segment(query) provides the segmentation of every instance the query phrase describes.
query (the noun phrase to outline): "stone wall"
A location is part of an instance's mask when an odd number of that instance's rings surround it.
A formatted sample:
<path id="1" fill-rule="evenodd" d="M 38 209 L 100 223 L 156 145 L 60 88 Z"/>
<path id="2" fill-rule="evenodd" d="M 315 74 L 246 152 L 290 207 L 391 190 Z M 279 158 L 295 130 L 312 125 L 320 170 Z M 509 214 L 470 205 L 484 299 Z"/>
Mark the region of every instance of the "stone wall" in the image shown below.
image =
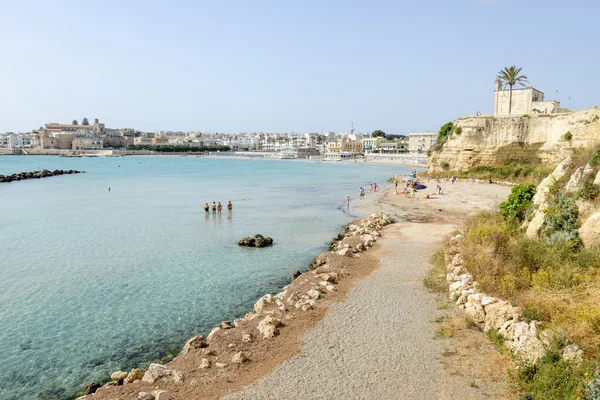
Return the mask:
<path id="1" fill-rule="evenodd" d="M 571 153 L 571 149 L 600 143 L 600 109 L 594 108 L 577 112 L 556 114 L 534 114 L 530 116 L 485 116 L 460 118 L 454 122 L 461 132 L 452 134 L 441 150 L 433 152 L 428 163 L 429 173 L 442 172 L 441 163 L 446 161 L 452 170 L 466 170 L 473 165 L 500 165 L 507 162 L 534 163 L 542 162 L 555 165 Z M 568 131 L 571 135 L 571 140 L 564 136 Z"/>

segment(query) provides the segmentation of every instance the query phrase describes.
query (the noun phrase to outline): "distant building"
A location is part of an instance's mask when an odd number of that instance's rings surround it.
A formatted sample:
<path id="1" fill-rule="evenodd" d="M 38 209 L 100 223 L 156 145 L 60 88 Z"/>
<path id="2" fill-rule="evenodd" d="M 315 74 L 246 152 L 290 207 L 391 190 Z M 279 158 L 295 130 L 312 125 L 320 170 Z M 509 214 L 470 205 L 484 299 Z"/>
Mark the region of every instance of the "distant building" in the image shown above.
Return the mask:
<path id="1" fill-rule="evenodd" d="M 97 150 L 103 148 L 103 140 L 97 136 L 91 137 L 76 137 L 72 139 L 72 150 Z"/>
<path id="2" fill-rule="evenodd" d="M 408 150 L 412 153 L 426 153 L 435 142 L 436 142 L 438 134 L 433 132 L 426 132 L 422 133 L 408 133 Z"/>
<path id="3" fill-rule="evenodd" d="M 530 86 L 529 87 L 513 89 L 512 94 L 511 111 L 510 115 L 519 115 L 537 113 L 557 113 L 560 106 L 560 102 L 553 100 L 545 100 L 544 93 Z M 502 84 L 499 78 L 497 78 L 494 102 L 494 116 L 500 116 L 509 115 L 509 108 L 510 90 L 502 88 Z"/>
<path id="4" fill-rule="evenodd" d="M 9 148 L 15 148 L 30 147 L 31 143 L 30 140 L 29 135 L 25 134 L 18 134 L 12 133 L 8 135 L 8 139 L 7 143 Z"/>
<path id="5" fill-rule="evenodd" d="M 363 150 L 365 153 L 369 153 L 375 151 L 379 149 L 380 145 L 385 139 L 382 137 L 369 137 L 371 138 L 366 138 L 362 139 L 362 146 Z"/>

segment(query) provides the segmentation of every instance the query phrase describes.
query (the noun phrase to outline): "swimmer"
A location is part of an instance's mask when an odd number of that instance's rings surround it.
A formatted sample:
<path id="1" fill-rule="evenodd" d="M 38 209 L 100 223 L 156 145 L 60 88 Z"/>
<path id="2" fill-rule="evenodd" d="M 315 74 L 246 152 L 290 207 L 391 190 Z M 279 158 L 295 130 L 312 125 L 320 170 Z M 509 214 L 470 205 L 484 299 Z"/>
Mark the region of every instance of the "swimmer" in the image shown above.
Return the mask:
<path id="1" fill-rule="evenodd" d="M 212 204 L 212 212 L 215 213 L 216 211 L 216 204 L 214 201 Z"/>
<path id="2" fill-rule="evenodd" d="M 217 209 L 220 214 L 222 212 L 222 208 L 223 208 L 220 202 L 218 202 Z"/>
<path id="3" fill-rule="evenodd" d="M 209 212 L 209 210 L 210 208 L 208 203 L 205 203 L 204 210 L 207 215 Z"/>
<path id="4" fill-rule="evenodd" d="M 229 199 L 227 206 L 228 211 L 231 212 L 232 210 L 232 204 L 230 200 Z"/>
<path id="5" fill-rule="evenodd" d="M 110 192 L 111 191 L 111 187 L 108 187 L 108 191 Z"/>

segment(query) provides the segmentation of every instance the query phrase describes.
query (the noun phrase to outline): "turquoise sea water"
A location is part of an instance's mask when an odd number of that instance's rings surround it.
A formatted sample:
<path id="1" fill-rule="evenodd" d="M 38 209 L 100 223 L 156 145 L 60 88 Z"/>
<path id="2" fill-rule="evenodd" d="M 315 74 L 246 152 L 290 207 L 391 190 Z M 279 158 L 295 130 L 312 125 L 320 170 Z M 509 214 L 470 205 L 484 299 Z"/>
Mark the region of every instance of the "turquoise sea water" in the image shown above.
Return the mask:
<path id="1" fill-rule="evenodd" d="M 0 361 L 0 399 L 63 399 L 82 389 L 90 380 L 105 380 L 114 370 L 143 366 L 170 353 L 175 354 L 190 336 L 207 333 L 217 324 L 246 314 L 260 295 L 281 290 L 296 270 L 304 269 L 343 225 L 353 218 L 341 211 L 346 193 L 356 199 L 359 187 L 376 181 L 382 188 L 393 174 L 409 172 L 409 167 L 355 163 L 327 163 L 303 161 L 250 160 L 185 157 L 66 158 L 37 156 L 0 156 L 0 174 L 47 169 L 80 169 L 88 173 L 0 184 Z M 239 248 L 236 240 L 257 233 L 274 237 L 275 245 L 264 249 Z M 232 200 L 235 211 L 205 216 L 202 206 L 220 200 L 223 205 Z"/>

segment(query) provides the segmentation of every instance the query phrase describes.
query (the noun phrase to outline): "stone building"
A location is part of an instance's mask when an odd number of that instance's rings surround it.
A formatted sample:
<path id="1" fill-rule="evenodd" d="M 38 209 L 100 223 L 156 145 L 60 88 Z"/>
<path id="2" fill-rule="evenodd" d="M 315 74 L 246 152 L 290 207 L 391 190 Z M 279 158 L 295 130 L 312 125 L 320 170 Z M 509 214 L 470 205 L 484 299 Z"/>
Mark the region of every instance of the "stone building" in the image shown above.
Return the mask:
<path id="1" fill-rule="evenodd" d="M 560 102 L 553 100 L 545 100 L 544 93 L 530 86 L 523 88 L 512 89 L 512 100 L 511 115 L 519 115 L 537 113 L 557 113 L 560 106 Z M 494 102 L 494 116 L 500 116 L 509 115 L 509 108 L 510 90 L 502 88 L 502 84 L 499 78 L 497 78 Z"/>

